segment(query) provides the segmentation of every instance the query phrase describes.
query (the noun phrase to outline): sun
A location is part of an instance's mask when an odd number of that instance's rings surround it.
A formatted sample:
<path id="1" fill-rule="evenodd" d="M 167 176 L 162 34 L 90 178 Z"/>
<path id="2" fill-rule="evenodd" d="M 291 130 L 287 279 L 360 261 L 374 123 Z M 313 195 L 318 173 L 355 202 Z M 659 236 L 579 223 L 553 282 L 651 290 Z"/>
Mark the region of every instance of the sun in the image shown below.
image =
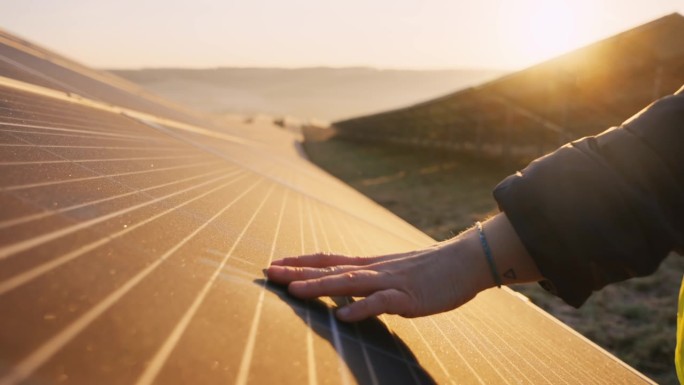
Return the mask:
<path id="1" fill-rule="evenodd" d="M 512 1 L 501 1 L 498 18 L 498 31 L 502 48 L 509 65 L 516 67 L 526 66 L 557 56 L 579 46 L 580 34 L 578 23 L 578 11 L 577 2 L 557 0 L 520 0 Z"/>

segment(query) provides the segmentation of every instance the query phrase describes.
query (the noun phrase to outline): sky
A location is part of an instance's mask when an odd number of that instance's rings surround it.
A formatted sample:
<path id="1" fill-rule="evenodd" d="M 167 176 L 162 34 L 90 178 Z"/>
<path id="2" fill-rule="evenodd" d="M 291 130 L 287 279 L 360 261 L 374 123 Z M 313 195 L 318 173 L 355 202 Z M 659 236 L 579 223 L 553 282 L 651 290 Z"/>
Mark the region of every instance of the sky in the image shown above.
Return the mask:
<path id="1" fill-rule="evenodd" d="M 196 0 L 188 1 L 166 0 L 23 0 L 0 2 L 0 27 L 90 66 L 101 68 L 184 67 L 198 68 L 219 67 L 336 67 L 363 66 L 379 68 L 434 69 L 487 68 L 509 70 L 520 69 L 674 12 L 684 13 L 684 0 L 327 0 Z"/>

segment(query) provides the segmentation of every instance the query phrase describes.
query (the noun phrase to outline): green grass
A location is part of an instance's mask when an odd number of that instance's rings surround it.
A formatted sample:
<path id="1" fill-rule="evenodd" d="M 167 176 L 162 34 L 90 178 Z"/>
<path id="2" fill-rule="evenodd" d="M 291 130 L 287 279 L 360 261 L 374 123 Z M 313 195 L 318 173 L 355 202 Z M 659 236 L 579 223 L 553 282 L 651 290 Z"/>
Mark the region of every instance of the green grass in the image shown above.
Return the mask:
<path id="1" fill-rule="evenodd" d="M 333 138 L 328 140 L 306 142 L 304 146 L 310 160 L 437 240 L 447 239 L 468 227 L 475 221 L 497 213 L 496 204 L 490 192 L 501 179 L 524 166 L 520 163 L 485 161 L 438 150 L 362 143 Z M 536 304 L 649 377 L 662 384 L 678 384 L 673 362 L 675 340 L 677 295 L 684 268 L 684 258 L 673 255 L 666 259 L 657 272 L 649 277 L 634 279 L 607 287 L 593 295 L 581 309 L 574 309 L 534 284 L 513 287 L 527 296 Z"/>
<path id="2" fill-rule="evenodd" d="M 472 224 L 474 220 L 496 213 L 496 204 L 491 195 L 491 191 L 498 181 L 509 173 L 499 163 L 487 162 L 465 157 L 455 158 L 452 153 L 439 151 L 396 146 L 380 146 L 337 139 L 307 143 L 303 146 L 313 162 L 436 239 L 441 240 L 449 238 Z"/>

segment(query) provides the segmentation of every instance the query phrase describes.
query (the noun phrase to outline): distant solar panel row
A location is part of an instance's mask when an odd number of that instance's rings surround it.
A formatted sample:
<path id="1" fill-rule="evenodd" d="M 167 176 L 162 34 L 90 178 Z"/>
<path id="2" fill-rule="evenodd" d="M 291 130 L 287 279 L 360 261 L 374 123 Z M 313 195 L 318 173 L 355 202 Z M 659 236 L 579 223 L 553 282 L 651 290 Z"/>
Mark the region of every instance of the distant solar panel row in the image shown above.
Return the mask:
<path id="1" fill-rule="evenodd" d="M 684 15 L 673 14 L 576 51 L 487 83 L 409 107 L 333 123 L 339 134 L 358 139 L 461 150 L 489 156 L 521 157 L 528 160 L 544 154 L 571 140 L 598 133 L 612 126 L 618 125 L 659 97 L 673 93 L 684 84 Z"/>
<path id="2" fill-rule="evenodd" d="M 0 357 L 0 384 L 35 383 L 117 384 L 254 383 L 312 384 L 551 383 L 609 384 L 647 382 L 643 377 L 507 290 L 489 290 L 458 311 L 428 318 L 409 320 L 391 316 L 350 325 L 336 322 L 330 306 L 346 298 L 299 301 L 261 279 L 261 271 L 273 258 L 322 250 L 350 254 L 391 253 L 429 244 L 432 240 L 303 160 L 294 148 L 294 136 L 267 125 L 212 132 L 163 120 L 109 110 L 95 101 L 52 95 L 27 85 L 22 92 L 0 78 L 0 123 Z"/>

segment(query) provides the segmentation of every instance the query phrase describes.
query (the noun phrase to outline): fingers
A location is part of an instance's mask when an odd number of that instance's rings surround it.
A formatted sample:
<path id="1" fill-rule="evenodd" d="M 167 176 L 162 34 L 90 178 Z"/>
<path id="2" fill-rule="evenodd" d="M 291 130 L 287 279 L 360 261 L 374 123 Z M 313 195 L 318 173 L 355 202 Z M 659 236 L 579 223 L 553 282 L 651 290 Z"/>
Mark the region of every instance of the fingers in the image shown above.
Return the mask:
<path id="1" fill-rule="evenodd" d="M 372 256 L 368 257 L 350 256 L 341 255 L 337 254 L 319 253 L 284 258 L 272 261 L 270 265 L 274 266 L 310 267 L 326 267 L 340 265 L 364 266 L 375 263 L 403 258 L 414 255 L 421 251 L 409 251 L 400 253 Z"/>
<path id="2" fill-rule="evenodd" d="M 385 313 L 394 314 L 398 314 L 411 317 L 413 305 L 411 298 L 405 293 L 395 289 L 388 289 L 386 290 L 378 291 L 365 298 L 345 306 L 336 312 L 337 319 L 347 322 L 353 322 L 358 321 Z"/>
<path id="3" fill-rule="evenodd" d="M 376 291 L 386 289 L 393 286 L 394 281 L 393 277 L 387 274 L 370 270 L 354 270 L 340 274 L 303 281 L 297 281 L 290 283 L 288 289 L 291 294 L 301 298 L 314 298 L 322 296 L 366 296 Z"/>
<path id="4" fill-rule="evenodd" d="M 356 257 L 333 254 L 319 253 L 315 254 L 289 257 L 273 261 L 271 264 L 277 266 L 310 267 L 325 267 L 337 265 L 355 265 L 357 266 L 370 264 L 375 261 L 375 257 Z"/>
<path id="5" fill-rule="evenodd" d="M 331 275 L 335 275 L 347 272 L 353 270 L 358 270 L 358 266 L 334 266 L 319 268 L 282 266 L 274 265 L 267 268 L 266 272 L 268 279 L 276 283 L 287 284 L 294 281 L 315 279 Z"/>

